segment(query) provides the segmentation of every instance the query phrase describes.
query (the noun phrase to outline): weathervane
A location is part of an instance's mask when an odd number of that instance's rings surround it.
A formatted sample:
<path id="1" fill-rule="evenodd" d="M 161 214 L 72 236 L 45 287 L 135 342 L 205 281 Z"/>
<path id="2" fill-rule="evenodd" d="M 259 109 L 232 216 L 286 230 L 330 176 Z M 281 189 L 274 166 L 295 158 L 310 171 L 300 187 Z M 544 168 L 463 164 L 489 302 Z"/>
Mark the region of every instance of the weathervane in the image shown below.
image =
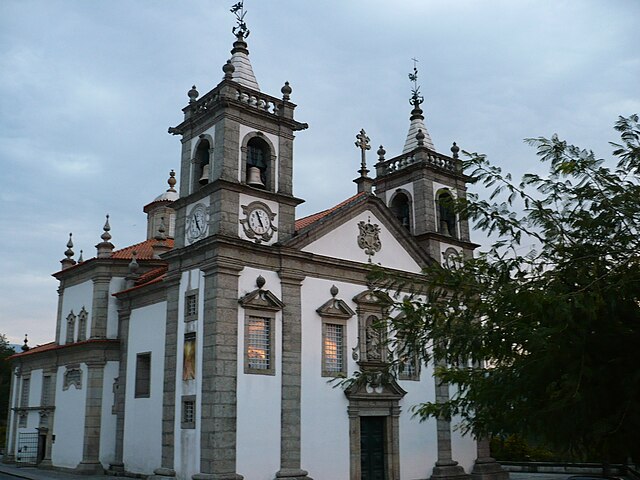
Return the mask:
<path id="1" fill-rule="evenodd" d="M 416 58 L 412 58 L 414 64 L 413 73 L 408 73 L 409 80 L 413 82 L 412 97 L 410 101 L 410 104 L 417 108 L 424 102 L 424 98 L 420 95 L 418 83 L 417 84 L 418 74 L 417 64 L 418 60 Z"/>
<path id="2" fill-rule="evenodd" d="M 247 12 L 244 9 L 243 0 L 232 6 L 230 10 L 236 17 L 238 23 L 232 30 L 233 34 L 237 37 L 242 37 L 246 38 L 249 36 L 250 32 L 244 20 L 244 18 Z"/>

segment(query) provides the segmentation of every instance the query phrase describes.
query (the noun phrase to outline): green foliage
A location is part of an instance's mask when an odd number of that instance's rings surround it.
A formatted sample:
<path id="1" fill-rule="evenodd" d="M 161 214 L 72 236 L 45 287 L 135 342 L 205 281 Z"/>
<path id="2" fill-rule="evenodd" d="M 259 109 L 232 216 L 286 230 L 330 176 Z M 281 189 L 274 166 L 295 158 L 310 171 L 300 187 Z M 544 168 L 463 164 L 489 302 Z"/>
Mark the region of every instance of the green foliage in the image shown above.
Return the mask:
<path id="1" fill-rule="evenodd" d="M 426 403 L 415 407 L 419 417 L 460 415 L 463 430 L 478 435 L 522 433 L 579 454 L 607 460 L 629 455 L 640 442 L 640 375 L 636 353 L 640 340 L 640 133 L 637 114 L 615 123 L 623 142 L 614 145 L 617 164 L 611 169 L 591 151 L 569 145 L 556 136 L 526 140 L 549 167 L 548 175 L 526 174 L 518 184 L 482 155 L 469 154 L 464 166 L 478 184 L 494 189 L 488 201 L 472 197 L 456 206 L 459 213 L 475 220 L 477 226 L 498 237 L 490 249 L 473 259 L 461 259 L 457 268 L 428 267 L 423 285 L 410 285 L 381 271 L 373 272 L 383 289 L 414 293 L 395 305 L 404 314 L 389 320 L 391 329 L 405 340 L 402 347 L 436 363 L 439 378 L 458 387 L 448 403 Z M 537 244 L 523 254 L 522 244 Z"/>
<path id="2" fill-rule="evenodd" d="M 506 437 L 502 437 L 494 436 L 491 440 L 491 452 L 493 457 L 500 461 L 533 461 L 542 462 L 559 461 L 564 458 L 544 446 L 535 445 L 525 439 L 521 435 L 513 434 Z"/>
<path id="3" fill-rule="evenodd" d="M 0 447 L 4 447 L 5 437 L 6 417 L 9 405 L 10 386 L 11 378 L 11 364 L 6 359 L 15 353 L 13 349 L 10 346 L 4 334 L 0 334 Z"/>

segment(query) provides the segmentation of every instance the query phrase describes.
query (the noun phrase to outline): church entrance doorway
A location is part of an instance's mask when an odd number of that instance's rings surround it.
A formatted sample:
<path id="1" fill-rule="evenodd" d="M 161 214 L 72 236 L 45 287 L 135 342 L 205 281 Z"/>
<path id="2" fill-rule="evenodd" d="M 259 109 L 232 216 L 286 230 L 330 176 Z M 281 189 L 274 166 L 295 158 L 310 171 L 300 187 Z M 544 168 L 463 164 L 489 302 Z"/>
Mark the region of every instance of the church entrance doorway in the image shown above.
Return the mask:
<path id="1" fill-rule="evenodd" d="M 386 480 L 385 455 L 385 423 L 386 417 L 378 416 L 362 416 L 360 419 L 360 435 L 361 473 L 361 480 Z"/>

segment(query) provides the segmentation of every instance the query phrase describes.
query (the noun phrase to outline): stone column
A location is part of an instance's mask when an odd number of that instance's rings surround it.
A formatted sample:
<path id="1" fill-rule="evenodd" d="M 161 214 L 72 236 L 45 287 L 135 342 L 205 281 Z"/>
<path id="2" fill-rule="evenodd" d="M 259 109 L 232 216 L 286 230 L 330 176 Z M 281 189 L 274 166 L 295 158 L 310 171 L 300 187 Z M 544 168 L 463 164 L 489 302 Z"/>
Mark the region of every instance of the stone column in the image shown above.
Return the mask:
<path id="1" fill-rule="evenodd" d="M 93 298 L 92 302 L 90 338 L 106 338 L 106 329 L 108 310 L 109 288 L 111 277 L 108 275 L 102 274 L 93 278 Z"/>
<path id="2" fill-rule="evenodd" d="M 8 410 L 7 419 L 7 424 L 6 441 L 5 443 L 6 449 L 3 461 L 6 463 L 15 463 L 15 447 L 17 435 L 17 413 L 11 409 L 18 406 L 20 388 L 19 387 L 20 370 L 16 368 L 11 376 L 12 379 L 10 387 L 10 393 L 9 398 L 13 399 Z"/>
<path id="3" fill-rule="evenodd" d="M 42 425 L 47 428 L 44 457 L 42 461 L 38 464 L 38 468 L 47 469 L 53 468 L 51 460 L 55 414 L 55 409 L 50 409 L 48 412 L 46 425 Z M 50 404 L 55 405 L 57 370 L 57 366 L 52 368 L 48 368 L 45 374 L 50 376 Z M 50 405 L 42 405 L 46 407 Z"/>
<path id="4" fill-rule="evenodd" d="M 477 440 L 477 457 L 471 475 L 471 480 L 509 480 L 509 473 L 503 469 L 501 465 L 490 455 L 490 442 L 488 438 L 481 438 Z"/>
<path id="5" fill-rule="evenodd" d="M 201 399 L 201 432 L 200 473 L 193 475 L 193 480 L 242 480 L 243 476 L 236 473 L 236 434 L 237 400 L 236 394 L 238 361 L 238 278 L 241 265 L 223 263 L 219 262 L 205 270 L 203 329 L 203 349 Z"/>
<path id="6" fill-rule="evenodd" d="M 99 459 L 103 388 L 105 361 L 100 362 L 87 362 L 87 379 L 86 384 L 87 388 L 85 414 L 83 458 L 77 468 L 77 472 L 88 474 L 101 474 L 105 472 Z"/>
<path id="7" fill-rule="evenodd" d="M 282 311 L 282 374 L 281 397 L 281 448 L 280 469 L 276 474 L 276 478 L 285 478 L 291 480 L 311 480 L 307 471 L 301 469 L 301 434 L 301 344 L 302 340 L 301 323 L 301 283 L 305 276 L 284 271 L 280 272 L 282 295 L 282 300 L 285 305 Z"/>
<path id="8" fill-rule="evenodd" d="M 115 402 L 116 425 L 115 454 L 113 462 L 109 465 L 109 471 L 116 473 L 124 473 L 123 452 L 125 414 L 127 371 L 128 339 L 131 309 L 128 300 L 119 299 L 118 318 L 118 331 L 120 342 L 120 350 L 119 369 Z"/>
<path id="9" fill-rule="evenodd" d="M 442 418 L 437 418 L 437 447 L 438 459 L 433 469 L 431 480 L 449 480 L 453 479 L 460 480 L 469 478 L 469 475 L 465 473 L 463 468 L 452 458 L 451 431 L 451 426 L 450 421 Z M 436 383 L 435 393 L 437 403 L 445 403 L 449 398 L 449 388 L 448 384 L 440 381 L 437 376 L 433 376 Z"/>
<path id="10" fill-rule="evenodd" d="M 175 426 L 176 404 L 176 377 L 177 373 L 178 317 L 180 276 L 179 272 L 173 276 L 166 279 L 167 285 L 167 314 L 165 340 L 164 376 L 163 395 L 162 438 L 162 460 L 161 468 L 155 469 L 153 479 L 158 479 L 175 477 L 174 461 Z"/>

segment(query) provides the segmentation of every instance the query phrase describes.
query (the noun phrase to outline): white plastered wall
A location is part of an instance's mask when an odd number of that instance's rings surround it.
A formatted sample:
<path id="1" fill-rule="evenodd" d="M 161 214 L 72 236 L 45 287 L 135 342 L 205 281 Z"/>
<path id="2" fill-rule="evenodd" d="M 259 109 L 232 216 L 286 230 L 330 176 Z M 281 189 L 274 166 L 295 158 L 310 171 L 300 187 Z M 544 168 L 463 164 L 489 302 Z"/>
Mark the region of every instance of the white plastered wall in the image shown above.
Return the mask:
<path id="1" fill-rule="evenodd" d="M 366 223 L 369 221 L 380 226 L 379 236 L 381 244 L 381 250 L 375 253 L 371 258 L 371 262 L 397 269 L 417 273 L 421 271 L 420 267 L 386 227 L 372 212 L 367 210 L 334 229 L 302 249 L 303 251 L 331 257 L 365 263 L 369 262 L 369 256 L 358 245 L 358 237 L 360 232 L 358 224 L 361 220 Z"/>
<path id="2" fill-rule="evenodd" d="M 101 425 L 100 432 L 100 450 L 99 459 L 106 470 L 115 459 L 116 416 L 112 411 L 115 399 L 113 389 L 114 381 L 119 375 L 119 362 L 115 361 L 110 361 L 105 364 L 104 369 L 102 403 Z"/>
<path id="3" fill-rule="evenodd" d="M 74 468 L 81 462 L 83 453 L 86 399 L 87 378 L 88 372 L 86 365 L 82 363 L 80 367 L 82 373 L 80 390 L 73 383 L 67 390 L 63 390 L 64 376 L 66 370 L 64 366 L 59 367 L 56 376 L 56 403 L 55 420 L 53 432 L 56 438 L 52 448 L 52 464 L 61 467 Z"/>
<path id="4" fill-rule="evenodd" d="M 166 302 L 160 302 L 155 304 L 132 310 L 130 317 L 127 363 L 127 376 L 123 459 L 126 470 L 135 473 L 150 474 L 161 465 L 162 412 L 163 398 L 165 334 L 166 316 Z M 150 394 L 149 398 L 135 398 L 136 361 L 138 353 L 151 352 L 151 373 Z"/>
<path id="5" fill-rule="evenodd" d="M 86 337 L 88 338 L 91 327 L 91 314 L 93 299 L 93 282 L 89 280 L 79 284 L 65 288 L 63 297 L 61 317 L 59 320 L 60 324 L 60 344 L 66 343 L 67 325 L 67 317 L 72 310 L 77 317 L 83 306 L 87 312 L 87 333 Z M 76 317 L 74 336 L 74 342 L 77 337 L 78 327 L 78 320 Z"/>
<path id="6" fill-rule="evenodd" d="M 272 347 L 272 352 L 275 352 L 275 375 L 244 374 L 244 328 L 245 320 L 244 309 L 239 306 L 238 317 L 238 371 L 237 394 L 237 470 L 248 479 L 263 480 L 272 480 L 280 465 L 280 443 L 282 348 L 282 312 L 276 312 L 275 325 L 275 343 Z M 264 289 L 269 290 L 278 298 L 282 299 L 280 281 L 276 272 L 246 268 L 240 274 L 238 288 L 239 298 L 256 289 L 256 278 L 261 274 L 266 281 Z"/>
<path id="7" fill-rule="evenodd" d="M 334 383 L 329 383 L 331 377 L 322 377 L 322 319 L 315 310 L 331 299 L 330 289 L 334 283 L 339 290 L 336 298 L 343 300 L 355 311 L 357 307 L 351 298 L 365 290 L 364 286 L 310 277 L 306 277 L 302 285 L 302 375 L 301 398 L 301 464 L 315 479 L 322 473 L 322 478 L 332 479 L 349 478 L 350 465 L 349 454 L 349 419 L 347 413 L 348 401 L 341 387 L 334 388 Z M 346 329 L 347 375 L 351 375 L 357 370 L 357 365 L 350 355 L 358 340 L 358 319 L 355 315 L 348 320 Z"/>
<path id="8" fill-rule="evenodd" d="M 277 202 L 254 197 L 241 193 L 239 196 L 238 218 L 243 219 L 247 218 L 243 211 L 242 205 L 247 206 L 251 203 L 257 201 L 263 203 L 268 206 L 271 212 L 275 214 L 273 222 L 277 227 L 279 220 L 279 206 Z M 239 222 L 238 225 L 238 234 L 240 238 L 247 240 L 253 241 L 256 239 L 252 239 L 246 236 L 243 225 Z M 278 242 L 278 234 L 277 230 L 269 241 L 262 243 L 269 245 Z"/>
<path id="9" fill-rule="evenodd" d="M 275 187 L 274 191 L 278 192 L 279 186 L 279 144 L 278 137 L 270 133 L 262 132 L 260 131 L 268 141 L 272 144 L 275 151 L 272 153 L 276 156 L 275 169 L 273 173 L 275 176 Z M 243 140 L 247 134 L 257 132 L 260 130 L 240 124 L 239 127 L 239 146 L 241 146 Z M 241 178 L 242 166 L 242 162 L 246 160 L 242 156 L 242 152 L 238 151 L 238 182 L 244 183 L 245 179 Z"/>
<path id="10" fill-rule="evenodd" d="M 178 478 L 191 479 L 192 475 L 200 472 L 200 442 L 201 420 L 201 406 L 202 396 L 200 392 L 202 381 L 202 353 L 204 294 L 204 275 L 199 269 L 182 273 L 178 306 L 178 322 L 177 345 L 175 414 L 174 431 L 178 433 L 175 435 L 174 462 Z M 182 381 L 182 374 L 184 355 L 184 337 L 187 330 L 196 332 L 196 380 Z M 182 401 L 182 395 L 196 395 L 196 416 L 195 429 L 181 429 Z M 189 290 L 198 290 L 198 320 L 190 323 L 194 325 L 188 328 L 184 320 L 185 292 Z"/>

